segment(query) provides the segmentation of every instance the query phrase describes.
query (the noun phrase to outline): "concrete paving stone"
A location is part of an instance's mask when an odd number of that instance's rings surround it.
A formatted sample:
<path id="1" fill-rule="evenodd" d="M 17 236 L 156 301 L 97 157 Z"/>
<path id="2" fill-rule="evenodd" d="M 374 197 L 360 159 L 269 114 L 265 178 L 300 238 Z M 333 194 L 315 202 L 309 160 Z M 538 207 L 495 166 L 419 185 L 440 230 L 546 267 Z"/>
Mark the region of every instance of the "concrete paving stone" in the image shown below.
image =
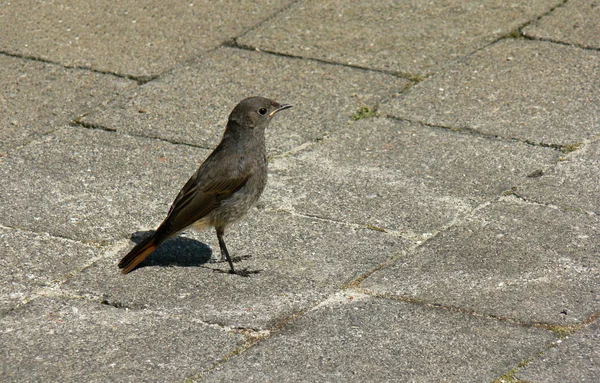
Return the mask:
<path id="1" fill-rule="evenodd" d="M 0 50 L 16 55 L 30 56 L 60 63 L 64 65 L 90 68 L 101 71 L 140 77 L 156 76 L 179 63 L 184 62 L 222 44 L 272 16 L 289 4 L 290 0 L 248 1 L 230 0 L 217 2 L 206 0 L 166 2 L 153 0 L 142 5 L 135 1 L 114 2 L 109 0 L 86 2 L 67 0 L 48 2 L 29 0 L 6 3 L 0 6 L 0 29 L 4 32 L 0 45 Z"/>
<path id="2" fill-rule="evenodd" d="M 587 328 L 571 336 L 556 346 L 545 351 L 541 357 L 534 360 L 516 374 L 517 378 L 524 381 L 540 383 L 591 383 L 600 381 L 600 325 L 596 322 Z"/>
<path id="3" fill-rule="evenodd" d="M 50 236 L 46 234 L 38 234 L 10 228 L 0 228 L 0 289 L 0 313 L 10 310 L 20 303 L 30 298 L 41 288 L 50 286 L 67 278 L 69 274 L 99 255 L 99 250 L 91 246 L 69 240 Z"/>
<path id="4" fill-rule="evenodd" d="M 487 134 L 539 143 L 561 145 L 579 143 L 600 133 L 600 52 L 580 49 L 547 42 L 506 39 L 493 45 L 448 68 L 442 73 L 418 84 L 402 95 L 381 106 L 382 112 L 398 117 L 440 126 L 472 129 Z"/>
<path id="5" fill-rule="evenodd" d="M 210 373 L 201 377 L 198 381 L 213 382 L 221 381 L 236 382 L 407 382 L 488 382 L 498 377 L 521 361 L 532 356 L 552 342 L 554 336 L 548 331 L 520 326 L 445 310 L 434 309 L 397 301 L 352 295 L 336 297 L 287 326 L 284 331 L 220 365 Z"/>
<path id="6" fill-rule="evenodd" d="M 110 107 L 84 117 L 83 122 L 133 134 L 160 138 L 208 147 L 214 147 L 220 139 L 229 114 L 235 105 L 245 97 L 261 95 L 283 103 L 293 104 L 294 108 L 277 116 L 267 131 L 268 148 L 270 153 L 279 153 L 320 137 L 346 124 L 359 107 L 365 104 L 372 106 L 381 102 L 408 84 L 406 80 L 385 74 L 231 48 L 220 48 L 187 65 L 143 86 L 138 90 L 118 100 Z"/>
<path id="7" fill-rule="evenodd" d="M 465 215 L 478 205 L 499 195 L 533 172 L 557 161 L 559 152 L 548 148 L 533 147 L 522 143 L 490 139 L 451 131 L 447 129 L 432 128 L 415 123 L 381 118 L 361 120 L 333 133 L 313 149 L 273 161 L 270 168 L 270 186 L 266 191 L 262 201 L 266 207 L 276 207 L 337 220 L 423 234 L 435 231 L 457 218 Z"/>
<path id="8" fill-rule="evenodd" d="M 35 381 L 86 382 L 125 381 L 148 382 L 181 382 L 185 377 L 211 365 L 231 351 L 243 340 L 241 336 L 222 329 L 183 317 L 143 311 L 126 310 L 83 300 L 40 298 L 0 318 L 0 353 L 2 360 L 0 367 L 0 380 L 7 382 L 31 382 Z"/>
<path id="9" fill-rule="evenodd" d="M 30 230 L 83 241 L 109 241 L 121 238 L 129 238 L 132 228 L 154 228 L 164 217 L 170 205 L 182 186 L 208 154 L 207 150 L 138 137 L 131 137 L 112 132 L 71 127 L 64 127 L 6 156 L 0 166 L 0 223 L 6 226 L 24 228 Z"/>
<path id="10" fill-rule="evenodd" d="M 516 192 L 523 197 L 539 202 L 548 203 L 566 208 L 573 208 L 595 213 L 600 215 L 600 183 L 597 178 L 600 173 L 600 140 L 597 140 L 572 153 L 567 156 L 555 166 L 538 176 L 527 178 L 515 188 Z"/>
<path id="11" fill-rule="evenodd" d="M 418 76 L 435 72 L 449 62 L 472 53 L 516 29 L 528 21 L 543 14 L 562 2 L 553 0 L 531 2 L 523 1 L 506 2 L 499 0 L 489 1 L 483 4 L 466 1 L 407 2 L 387 1 L 356 1 L 350 2 L 339 0 L 326 2 L 312 0 L 299 2 L 237 39 L 240 44 L 274 52 L 375 69 L 407 73 Z"/>
<path id="12" fill-rule="evenodd" d="M 87 112 L 124 92 L 137 86 L 136 82 L 84 70 L 66 69 L 57 65 L 0 55 L 0 86 L 2 90 L 0 97 L 0 113 L 3 117 L 0 121 L 0 156 L 6 153 L 10 148 L 24 144 L 39 136 L 68 123 L 78 115 Z M 3 35 L 7 31 L 3 29 Z"/>
<path id="13" fill-rule="evenodd" d="M 600 219 L 596 216 L 520 202 L 512 197 L 484 208 L 471 217 L 436 236 L 412 253 L 400 256 L 392 265 L 374 274 L 363 282 L 361 287 L 441 305 L 459 307 L 486 315 L 511 318 L 519 321 L 563 325 L 581 322 L 600 309 Z"/>
<path id="14" fill-rule="evenodd" d="M 523 29 L 524 35 L 533 38 L 551 40 L 593 49 L 600 49 L 600 0 L 569 0 L 562 6 Z"/>
<path id="15" fill-rule="evenodd" d="M 410 246 L 409 242 L 381 232 L 286 214 L 253 210 L 245 220 L 235 226 L 226 234 L 225 239 L 232 257 L 244 258 L 235 266 L 239 269 L 247 268 L 252 273 L 248 278 L 213 270 L 229 271 L 226 263 L 208 263 L 211 253 L 207 246 L 218 256 L 218 244 L 213 230 L 173 239 L 149 257 L 144 266 L 125 276 L 120 274 L 116 264 L 119 258 L 125 255 L 127 248 L 114 259 L 103 259 L 68 281 L 65 287 L 72 291 L 120 306 L 135 308 L 145 308 L 173 313 L 184 313 L 207 322 L 236 327 L 268 329 L 297 311 L 307 308 L 339 289 L 345 284 Z"/>

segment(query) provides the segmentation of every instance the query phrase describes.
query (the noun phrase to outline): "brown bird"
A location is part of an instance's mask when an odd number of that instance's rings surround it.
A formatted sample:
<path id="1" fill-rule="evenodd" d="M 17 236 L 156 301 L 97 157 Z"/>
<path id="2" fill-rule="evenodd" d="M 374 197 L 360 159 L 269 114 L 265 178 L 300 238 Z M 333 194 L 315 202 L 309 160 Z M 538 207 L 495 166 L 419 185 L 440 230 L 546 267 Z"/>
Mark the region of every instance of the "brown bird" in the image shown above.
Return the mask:
<path id="1" fill-rule="evenodd" d="M 242 218 L 259 198 L 265 187 L 267 180 L 267 159 L 264 133 L 273 116 L 279 111 L 293 107 L 261 97 L 250 97 L 240 102 L 231 113 L 224 134 L 220 143 L 183 187 L 174 201 L 165 219 L 154 234 L 134 247 L 118 264 L 124 274 L 129 273 L 164 241 L 189 227 L 199 230 L 215 226 L 221 253 L 221 258 L 229 263 L 231 273 L 236 273 L 223 238 L 226 229 L 232 224 Z"/>

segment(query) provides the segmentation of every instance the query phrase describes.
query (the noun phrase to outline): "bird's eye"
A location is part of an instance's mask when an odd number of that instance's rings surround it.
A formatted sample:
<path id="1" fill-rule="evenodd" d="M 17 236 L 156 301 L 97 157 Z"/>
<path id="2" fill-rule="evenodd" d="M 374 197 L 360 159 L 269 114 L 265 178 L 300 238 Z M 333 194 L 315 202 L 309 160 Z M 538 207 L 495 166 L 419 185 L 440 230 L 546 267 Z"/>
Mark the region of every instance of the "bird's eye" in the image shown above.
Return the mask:
<path id="1" fill-rule="evenodd" d="M 265 108 L 260 108 L 258 111 L 259 114 L 262 115 L 266 115 L 267 113 L 267 109 Z"/>

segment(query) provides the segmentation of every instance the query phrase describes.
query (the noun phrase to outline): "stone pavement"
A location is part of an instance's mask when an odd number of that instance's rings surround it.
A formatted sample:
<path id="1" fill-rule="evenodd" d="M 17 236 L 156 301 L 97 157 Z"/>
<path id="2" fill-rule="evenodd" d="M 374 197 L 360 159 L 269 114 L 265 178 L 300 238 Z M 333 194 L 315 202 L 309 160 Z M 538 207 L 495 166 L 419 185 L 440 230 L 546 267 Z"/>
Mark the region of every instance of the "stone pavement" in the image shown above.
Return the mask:
<path id="1" fill-rule="evenodd" d="M 98 0 L 94 2 L 25 0 L 0 3 L 0 330 L 0 382 L 317 382 L 600 382 L 600 0 L 381 2 L 311 0 L 146 2 Z M 188 232 L 164 244 L 139 269 L 123 277 L 115 264 L 142 234 L 160 224 L 179 189 L 220 139 L 229 112 L 238 101 L 250 95 L 263 95 L 296 107 L 276 117 L 268 132 L 271 178 L 259 205 L 227 234 L 230 251 L 243 259 L 238 266 L 261 272 L 246 278 L 213 271 L 227 266 L 207 262 L 218 246 L 214 232 Z"/>

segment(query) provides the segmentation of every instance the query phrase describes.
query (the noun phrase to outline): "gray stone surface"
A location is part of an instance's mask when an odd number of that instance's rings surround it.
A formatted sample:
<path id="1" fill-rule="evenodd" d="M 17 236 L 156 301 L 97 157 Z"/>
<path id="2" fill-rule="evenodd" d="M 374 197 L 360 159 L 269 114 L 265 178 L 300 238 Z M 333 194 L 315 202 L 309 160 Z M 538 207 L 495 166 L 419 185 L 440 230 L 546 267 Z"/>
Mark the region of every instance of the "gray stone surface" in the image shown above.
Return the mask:
<path id="1" fill-rule="evenodd" d="M 587 328 L 571 336 L 554 347 L 549 349 L 516 374 L 517 379 L 539 383 L 590 383 L 600 381 L 600 325 L 596 322 Z"/>
<path id="2" fill-rule="evenodd" d="M 411 254 L 401 256 L 389 267 L 374 274 L 363 282 L 363 287 L 425 302 L 473 310 L 481 314 L 527 322 L 550 323 L 560 325 L 577 323 L 600 310 L 600 257 L 598 244 L 600 240 L 600 219 L 596 216 L 520 202 L 514 198 L 508 198 L 481 210 L 471 217 L 435 237 Z"/>
<path id="3" fill-rule="evenodd" d="M 566 208 L 573 208 L 595 213 L 600 216 L 600 140 L 596 140 L 565 156 L 557 165 L 550 168 L 539 176 L 528 178 L 517 186 L 516 192 L 523 197 L 534 201 L 553 204 Z"/>
<path id="4" fill-rule="evenodd" d="M 0 224 L 81 240 L 101 241 L 128 238 L 132 229 L 153 228 L 163 219 L 178 191 L 208 154 L 206 150 L 171 144 L 162 141 L 130 137 L 110 132 L 69 127 L 64 127 L 28 145 L 21 150 L 9 154 L 0 165 Z"/>
<path id="5" fill-rule="evenodd" d="M 99 250 L 91 246 L 65 239 L 53 237 L 46 234 L 36 234 L 20 230 L 5 228 L 0 228 L 0 289 L 0 313 L 12 309 L 17 305 L 29 299 L 42 288 L 52 286 L 65 280 L 70 273 L 90 262 L 99 255 Z"/>
<path id="6" fill-rule="evenodd" d="M 273 161 L 270 168 L 270 186 L 263 197 L 264 205 L 337 220 L 419 234 L 431 233 L 469 212 L 478 205 L 499 195 L 536 170 L 544 168 L 557 160 L 559 153 L 554 149 L 533 147 L 522 143 L 489 139 L 408 122 L 403 122 L 382 118 L 372 118 L 355 122 L 332 134 L 309 150 Z"/>
<path id="7" fill-rule="evenodd" d="M 446 71 L 419 84 L 381 108 L 383 112 L 398 117 L 440 126 L 472 129 L 487 134 L 548 144 L 566 144 L 579 143 L 600 133 L 600 52 L 575 48 L 546 42 L 522 40 L 503 40 L 481 51 L 450 67 Z"/>
<path id="8" fill-rule="evenodd" d="M 24 144 L 34 139 L 39 135 L 46 133 L 68 123 L 78 115 L 87 112 L 124 92 L 137 86 L 136 82 L 82 70 L 69 70 L 61 66 L 0 55 L 0 111 L 0 156 L 6 153 L 10 148 Z M 5 35 L 6 29 L 0 27 Z"/>
<path id="9" fill-rule="evenodd" d="M 486 382 L 598 381 L 597 342 L 600 311 L 600 223 L 599 219 L 600 55 L 597 43 L 597 0 L 391 2 L 290 0 L 197 2 L 32 1 L 0 2 L 0 213 L 0 381 L 28 382 L 149 381 L 377 381 Z M 227 232 L 226 241 L 239 269 L 248 268 L 248 278 L 225 273 L 227 264 L 208 262 L 219 250 L 214 232 L 186 233 L 165 243 L 137 270 L 125 276 L 118 273 L 118 260 L 164 217 L 176 193 L 219 140 L 232 107 L 244 97 L 259 94 L 296 106 L 276 117 L 267 133 L 271 173 L 265 194 L 246 219 Z M 362 107 L 379 117 L 352 121 Z"/>
<path id="10" fill-rule="evenodd" d="M 327 1 L 310 0 L 298 2 L 240 38 L 239 43 L 264 50 L 350 65 L 405 73 L 417 76 L 434 72 L 448 63 L 478 50 L 499 38 L 512 32 L 529 20 L 543 14 L 561 2 L 556 0 L 548 0 L 532 2 L 522 1 L 507 2 L 496 0 L 481 4 L 465 1 L 407 2 L 385 1 Z"/>
<path id="11" fill-rule="evenodd" d="M 346 295 L 328 301 L 290 325 L 281 333 L 234 358 L 205 376 L 199 381 L 258 382 L 270 381 L 280 382 L 488 382 L 501 375 L 522 360 L 530 357 L 552 341 L 553 335 L 548 331 L 524 327 L 440 309 L 433 309 L 398 301 L 357 296 L 351 299 Z"/>
<path id="12" fill-rule="evenodd" d="M 68 289 L 95 299 L 104 299 L 116 305 L 137 308 L 141 307 L 173 313 L 186 313 L 201 320 L 235 327 L 268 329 L 298 311 L 312 306 L 347 283 L 408 247 L 409 242 L 376 231 L 348 226 L 315 219 L 265 212 L 253 212 L 246 219 L 231 229 L 226 235 L 226 243 L 232 256 L 245 258 L 235 266 L 255 273 L 246 278 L 213 270 L 228 271 L 227 263 L 207 263 L 211 253 L 210 246 L 218 257 L 219 251 L 214 230 L 186 238 L 179 237 L 166 244 L 149 259 L 147 265 L 125 276 L 119 273 L 116 264 L 119 258 L 126 254 L 127 248 L 115 258 L 102 260 L 71 279 L 66 285 Z"/>
<path id="13" fill-rule="evenodd" d="M 219 141 L 231 110 L 243 98 L 257 94 L 294 105 L 294 109 L 277 116 L 267 131 L 269 152 L 278 153 L 316 139 L 345 125 L 357 109 L 364 104 L 372 106 L 381 102 L 408 84 L 406 80 L 385 74 L 302 60 L 276 56 L 232 48 L 221 48 L 164 76 L 119 99 L 108 108 L 82 118 L 83 123 L 96 125 L 126 133 L 155 137 L 207 147 L 214 147 Z"/>
<path id="14" fill-rule="evenodd" d="M 523 29 L 523 33 L 527 36 L 532 38 L 550 40 L 595 49 L 600 49 L 600 2 L 597 0 L 569 0 L 562 6 Z"/>
<path id="15" fill-rule="evenodd" d="M 109 0 L 90 2 L 64 1 L 56 2 L 42 2 L 28 0 L 5 3 L 0 7 L 0 28 L 3 32 L 0 50 L 15 55 L 36 57 L 70 66 L 91 68 L 101 71 L 141 77 L 158 75 L 177 64 L 191 59 L 231 39 L 271 16 L 289 4 L 289 0 L 272 0 L 259 2 L 232 0 L 216 2 L 207 0 L 170 2 L 150 1 L 141 6 L 135 1 L 114 2 Z M 20 23 L 18 28 L 14 27 L 16 20 Z"/>
<path id="16" fill-rule="evenodd" d="M 7 382 L 59 381 L 64 382 L 148 381 L 181 382 L 187 376 L 209 366 L 234 349 L 243 339 L 240 335 L 184 317 L 140 310 L 127 310 L 76 299 L 40 298 L 0 318 L 0 357 L 2 361 L 0 368 L 0 380 Z"/>

